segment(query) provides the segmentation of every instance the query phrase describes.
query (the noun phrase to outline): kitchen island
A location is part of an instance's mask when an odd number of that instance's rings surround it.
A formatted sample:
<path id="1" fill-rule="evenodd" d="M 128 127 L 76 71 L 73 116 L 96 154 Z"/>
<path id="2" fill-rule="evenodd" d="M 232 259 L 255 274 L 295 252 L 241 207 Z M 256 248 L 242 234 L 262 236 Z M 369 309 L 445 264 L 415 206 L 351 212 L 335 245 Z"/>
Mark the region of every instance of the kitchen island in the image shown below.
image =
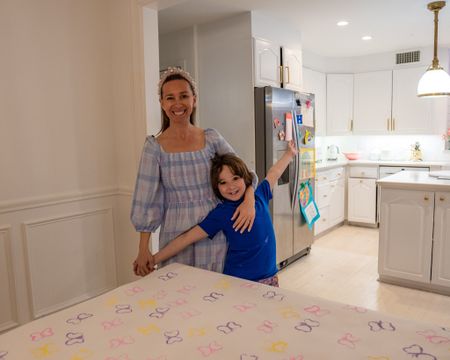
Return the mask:
<path id="1" fill-rule="evenodd" d="M 403 171 L 376 181 L 380 190 L 380 212 L 379 251 L 378 268 L 380 281 L 417 288 L 450 295 L 450 180 L 437 178 L 425 172 L 419 172 Z"/>

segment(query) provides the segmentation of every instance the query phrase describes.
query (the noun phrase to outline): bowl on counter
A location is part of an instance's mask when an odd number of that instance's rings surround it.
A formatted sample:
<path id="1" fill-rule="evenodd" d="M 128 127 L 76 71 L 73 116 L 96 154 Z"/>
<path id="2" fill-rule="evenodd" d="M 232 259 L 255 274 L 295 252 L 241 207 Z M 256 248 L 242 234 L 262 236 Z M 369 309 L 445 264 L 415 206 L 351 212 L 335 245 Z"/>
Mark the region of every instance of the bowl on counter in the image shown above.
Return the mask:
<path id="1" fill-rule="evenodd" d="M 349 161 L 350 160 L 358 160 L 360 158 L 360 154 L 355 152 L 343 152 L 343 153 Z"/>

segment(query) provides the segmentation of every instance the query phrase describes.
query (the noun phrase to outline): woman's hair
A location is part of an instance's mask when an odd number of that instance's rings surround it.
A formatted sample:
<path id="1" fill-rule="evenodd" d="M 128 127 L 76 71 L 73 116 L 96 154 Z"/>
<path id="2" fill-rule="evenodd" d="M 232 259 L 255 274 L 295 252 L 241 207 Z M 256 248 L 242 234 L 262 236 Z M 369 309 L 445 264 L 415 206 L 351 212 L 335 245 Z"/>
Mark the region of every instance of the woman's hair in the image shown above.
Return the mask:
<path id="1" fill-rule="evenodd" d="M 192 92 L 194 96 L 197 96 L 197 89 L 195 81 L 189 73 L 181 68 L 169 67 L 161 76 L 160 80 L 158 84 L 158 93 L 161 101 L 163 94 L 163 86 L 168 82 L 175 80 L 185 80 L 189 85 Z M 170 125 L 170 121 L 166 113 L 161 108 L 161 128 L 158 133 L 159 134 L 166 130 Z M 195 126 L 195 117 L 196 109 L 195 106 L 190 117 L 190 123 Z"/>
<path id="2" fill-rule="evenodd" d="M 245 163 L 245 162 L 235 155 L 231 153 L 227 153 L 222 155 L 216 155 L 211 161 L 212 163 L 210 172 L 211 182 L 214 193 L 219 199 L 224 200 L 223 196 L 221 195 L 218 187 L 219 185 L 219 177 L 222 170 L 225 165 L 229 167 L 230 170 L 233 174 L 243 178 L 246 188 L 252 184 L 253 177 Z"/>

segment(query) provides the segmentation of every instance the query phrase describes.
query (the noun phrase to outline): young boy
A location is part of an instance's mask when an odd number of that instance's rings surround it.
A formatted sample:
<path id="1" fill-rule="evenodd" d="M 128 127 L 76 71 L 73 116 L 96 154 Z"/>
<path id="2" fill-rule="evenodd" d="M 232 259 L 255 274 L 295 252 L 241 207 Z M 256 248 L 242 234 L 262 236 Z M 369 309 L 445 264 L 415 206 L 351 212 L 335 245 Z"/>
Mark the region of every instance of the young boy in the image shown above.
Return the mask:
<path id="1" fill-rule="evenodd" d="M 212 159 L 211 174 L 211 181 L 214 192 L 222 201 L 206 217 L 203 221 L 186 232 L 180 235 L 154 255 L 154 262 L 157 264 L 170 258 L 189 245 L 206 237 L 212 238 L 216 233 L 222 230 L 225 234 L 228 244 L 228 249 L 223 273 L 234 276 L 274 286 L 278 286 L 276 259 L 276 244 L 273 226 L 268 205 L 272 195 L 272 190 L 275 184 L 297 152 L 294 145 L 291 141 L 282 157 L 270 168 L 265 179 L 260 183 L 255 192 L 255 206 L 256 214 L 253 226 L 249 232 L 240 233 L 233 229 L 232 216 L 236 208 L 243 200 L 246 188 L 252 184 L 252 176 L 244 162 L 233 154 L 220 155 Z"/>

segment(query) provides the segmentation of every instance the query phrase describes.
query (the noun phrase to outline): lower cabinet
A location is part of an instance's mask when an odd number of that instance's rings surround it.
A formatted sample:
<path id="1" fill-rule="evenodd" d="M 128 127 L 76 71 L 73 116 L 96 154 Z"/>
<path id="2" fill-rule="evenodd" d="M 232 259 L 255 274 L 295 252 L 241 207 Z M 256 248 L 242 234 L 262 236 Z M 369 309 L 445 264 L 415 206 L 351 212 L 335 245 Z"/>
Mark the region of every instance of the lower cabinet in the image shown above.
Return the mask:
<path id="1" fill-rule="evenodd" d="M 322 171 L 317 173 L 316 180 L 316 201 L 319 209 L 320 217 L 314 226 L 314 234 L 317 235 L 337 224 L 344 221 L 345 215 L 345 170 L 342 166 L 338 168 Z"/>
<path id="2" fill-rule="evenodd" d="M 353 222 L 369 224 L 376 224 L 376 180 L 378 176 L 378 167 L 350 167 L 350 172 L 348 180 L 348 210 L 347 219 L 349 222 Z"/>
<path id="3" fill-rule="evenodd" d="M 450 192 L 440 192 L 381 188 L 379 247 L 379 262 L 378 266 L 380 278 L 406 280 L 417 284 L 435 285 L 450 289 Z"/>

